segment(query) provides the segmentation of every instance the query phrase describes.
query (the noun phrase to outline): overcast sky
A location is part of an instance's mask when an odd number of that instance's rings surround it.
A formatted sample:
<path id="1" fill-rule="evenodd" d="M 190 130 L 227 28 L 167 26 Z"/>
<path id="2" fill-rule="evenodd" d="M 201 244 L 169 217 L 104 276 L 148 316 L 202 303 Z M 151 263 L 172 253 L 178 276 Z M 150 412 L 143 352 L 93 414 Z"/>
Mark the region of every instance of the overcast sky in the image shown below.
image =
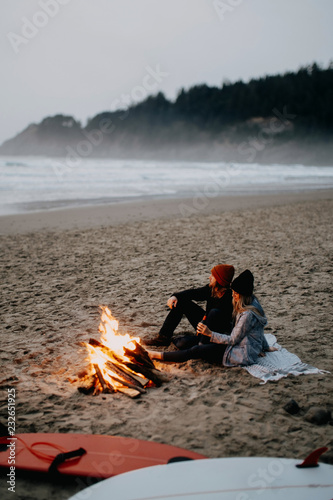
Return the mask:
<path id="1" fill-rule="evenodd" d="M 333 58 L 333 0 L 81 0 L 1 0 L 0 15 L 1 94 L 0 143 L 16 134 L 32 122 L 38 123 L 44 117 L 60 113 L 72 115 L 83 122 L 99 112 L 125 106 L 129 101 L 134 102 L 160 90 L 173 100 L 180 88 L 202 83 L 220 86 L 224 80 L 233 81 L 293 70 L 316 61 L 326 67 Z"/>

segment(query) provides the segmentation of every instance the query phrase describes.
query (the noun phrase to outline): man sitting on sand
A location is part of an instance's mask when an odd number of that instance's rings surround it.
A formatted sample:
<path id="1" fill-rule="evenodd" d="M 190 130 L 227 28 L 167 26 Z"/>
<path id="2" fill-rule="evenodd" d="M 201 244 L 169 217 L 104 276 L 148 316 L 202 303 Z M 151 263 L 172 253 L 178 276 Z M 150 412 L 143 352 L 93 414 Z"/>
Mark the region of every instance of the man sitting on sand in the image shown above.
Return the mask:
<path id="1" fill-rule="evenodd" d="M 146 346 L 169 346 L 174 332 L 184 314 L 196 331 L 199 322 L 201 322 L 206 315 L 205 323 L 214 331 L 227 333 L 231 331 L 232 325 L 232 293 L 230 287 L 234 274 L 234 267 L 226 264 L 213 266 L 209 279 L 209 284 L 199 288 L 182 291 L 174 294 L 168 299 L 167 304 L 171 310 L 168 314 L 157 337 L 145 341 Z M 194 336 L 190 341 L 192 347 L 200 342 L 207 343 L 207 337 Z M 206 301 L 206 310 L 205 310 L 193 301 Z"/>
<path id="2" fill-rule="evenodd" d="M 197 328 L 197 334 L 204 336 L 208 339 L 208 344 L 200 343 L 185 350 L 168 352 L 148 351 L 151 358 L 165 361 L 178 362 L 182 362 L 192 359 L 203 359 L 209 362 L 222 364 L 229 367 L 236 366 L 246 366 L 256 363 L 260 355 L 264 355 L 265 351 L 275 351 L 277 348 L 269 346 L 264 335 L 264 328 L 267 322 L 264 312 L 258 300 L 253 294 L 253 287 L 254 279 L 252 274 L 248 269 L 237 277 L 231 284 L 233 299 L 233 315 L 235 319 L 235 325 L 230 335 L 213 331 L 206 325 L 199 321 Z"/>

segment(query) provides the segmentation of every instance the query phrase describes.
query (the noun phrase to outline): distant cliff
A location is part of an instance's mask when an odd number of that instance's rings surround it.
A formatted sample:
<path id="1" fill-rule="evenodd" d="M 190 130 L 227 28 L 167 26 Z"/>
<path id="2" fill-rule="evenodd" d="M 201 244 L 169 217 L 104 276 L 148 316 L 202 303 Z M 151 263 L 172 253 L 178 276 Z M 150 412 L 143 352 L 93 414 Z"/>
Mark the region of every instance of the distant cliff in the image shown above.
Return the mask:
<path id="1" fill-rule="evenodd" d="M 45 118 L 40 124 L 31 124 L 15 137 L 3 143 L 0 149 L 0 155 L 38 155 L 70 157 L 121 157 L 152 158 L 282 163 L 333 164 L 333 66 L 322 70 L 315 64 L 297 72 L 265 77 L 247 82 L 224 83 L 220 88 L 201 85 L 180 91 L 175 101 L 171 102 L 161 93 L 149 97 L 142 102 L 120 111 L 101 113 L 90 119 L 84 128 L 71 116 L 58 115 Z"/>

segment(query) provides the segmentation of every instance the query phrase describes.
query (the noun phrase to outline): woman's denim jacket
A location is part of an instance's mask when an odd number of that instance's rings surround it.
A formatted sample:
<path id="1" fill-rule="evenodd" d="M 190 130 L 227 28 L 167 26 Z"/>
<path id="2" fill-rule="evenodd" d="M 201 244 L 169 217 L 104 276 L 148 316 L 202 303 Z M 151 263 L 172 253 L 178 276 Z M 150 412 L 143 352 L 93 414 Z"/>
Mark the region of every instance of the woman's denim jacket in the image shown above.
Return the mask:
<path id="1" fill-rule="evenodd" d="M 250 365 L 256 363 L 260 352 L 267 351 L 269 347 L 264 335 L 264 328 L 267 323 L 267 319 L 259 302 L 254 295 L 252 305 L 259 311 L 260 315 L 250 310 L 245 311 L 239 314 L 234 327 L 230 335 L 213 332 L 210 341 L 214 343 L 224 344 L 228 345 L 223 357 L 223 365 L 229 367 L 243 365 Z"/>

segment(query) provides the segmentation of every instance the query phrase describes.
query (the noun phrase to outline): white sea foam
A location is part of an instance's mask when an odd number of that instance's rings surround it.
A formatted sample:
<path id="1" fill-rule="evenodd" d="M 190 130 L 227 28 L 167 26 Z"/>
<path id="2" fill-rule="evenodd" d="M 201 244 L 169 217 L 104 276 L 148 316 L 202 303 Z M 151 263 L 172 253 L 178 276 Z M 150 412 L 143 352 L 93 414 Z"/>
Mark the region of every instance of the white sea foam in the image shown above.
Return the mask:
<path id="1" fill-rule="evenodd" d="M 321 167 L 298 165 L 273 165 L 189 162 L 181 161 L 116 160 L 108 159 L 81 159 L 78 165 L 66 165 L 65 159 L 56 159 L 36 157 L 0 157 L 0 214 L 21 213 L 28 211 L 79 205 L 102 203 L 144 197 L 169 197 L 196 196 L 201 193 L 210 196 L 232 194 L 328 188 L 333 188 L 333 167 Z"/>

